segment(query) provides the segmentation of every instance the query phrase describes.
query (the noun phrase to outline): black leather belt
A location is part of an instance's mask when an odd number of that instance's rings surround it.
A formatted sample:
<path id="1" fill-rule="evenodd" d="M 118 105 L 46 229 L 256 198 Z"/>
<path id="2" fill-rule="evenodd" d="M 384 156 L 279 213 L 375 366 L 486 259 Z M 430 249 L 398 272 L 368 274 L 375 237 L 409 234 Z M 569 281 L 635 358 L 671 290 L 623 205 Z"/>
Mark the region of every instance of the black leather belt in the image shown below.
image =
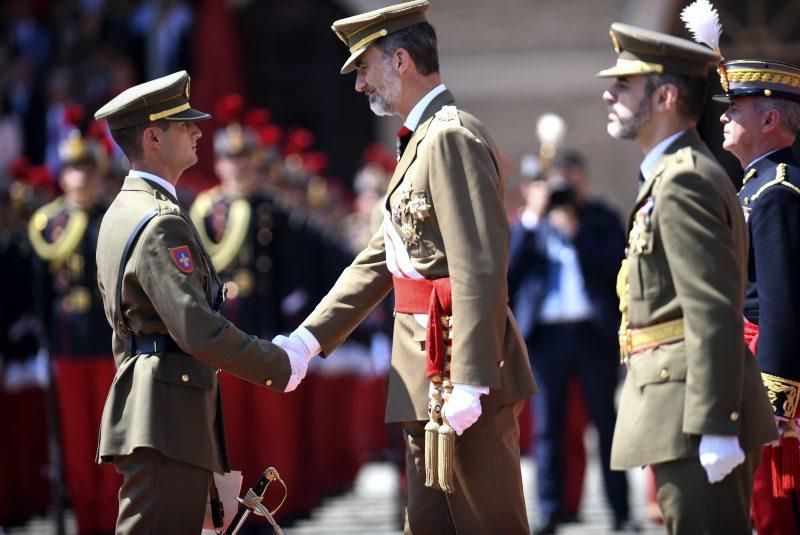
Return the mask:
<path id="1" fill-rule="evenodd" d="M 182 351 L 179 347 L 169 335 L 160 333 L 152 333 L 148 334 L 141 334 L 131 335 L 125 342 L 126 353 L 130 355 L 161 353 L 169 351 Z"/>

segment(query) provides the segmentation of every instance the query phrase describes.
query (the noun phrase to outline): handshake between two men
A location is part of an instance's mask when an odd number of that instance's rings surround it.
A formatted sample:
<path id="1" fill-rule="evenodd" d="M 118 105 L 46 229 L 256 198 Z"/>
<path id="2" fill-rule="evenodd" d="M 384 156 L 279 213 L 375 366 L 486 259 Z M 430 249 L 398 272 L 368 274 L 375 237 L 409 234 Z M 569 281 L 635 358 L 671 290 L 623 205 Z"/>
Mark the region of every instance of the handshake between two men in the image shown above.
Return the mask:
<path id="1" fill-rule="evenodd" d="M 288 336 L 278 335 L 271 341 L 286 351 L 290 364 L 292 373 L 284 391 L 288 393 L 295 390 L 306 376 L 309 362 L 320 353 L 321 349 L 319 343 L 307 329 L 300 327 Z M 443 414 L 456 433 L 460 435 L 468 428 L 477 421 L 481 414 L 480 396 L 489 392 L 490 388 L 458 383 L 453 383 L 453 388 L 443 408 Z"/>

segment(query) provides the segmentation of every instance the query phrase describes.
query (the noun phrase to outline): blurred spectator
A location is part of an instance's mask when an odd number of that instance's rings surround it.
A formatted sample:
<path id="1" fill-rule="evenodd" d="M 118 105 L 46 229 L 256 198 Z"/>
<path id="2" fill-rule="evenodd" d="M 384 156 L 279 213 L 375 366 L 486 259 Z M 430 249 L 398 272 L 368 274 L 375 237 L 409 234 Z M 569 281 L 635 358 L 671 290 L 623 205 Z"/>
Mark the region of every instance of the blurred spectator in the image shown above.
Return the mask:
<path id="1" fill-rule="evenodd" d="M 0 187 L 3 191 L 7 192 L 10 185 L 10 180 L 9 169 L 13 161 L 17 160 L 22 154 L 22 127 L 18 118 L 11 113 L 9 100 L 6 92 L 0 89 Z"/>
<path id="2" fill-rule="evenodd" d="M 181 0 L 147 0 L 141 4 L 133 14 L 130 22 L 133 35 L 142 40 L 144 54 L 144 67 L 143 78 L 148 80 L 163 76 L 179 70 L 191 70 L 189 41 L 193 19 L 193 10 L 189 4 Z"/>
<path id="3" fill-rule="evenodd" d="M 609 471 L 610 450 L 615 421 L 614 394 L 618 378 L 617 332 L 619 317 L 615 288 L 616 274 L 624 250 L 624 237 L 619 218 L 603 204 L 589 198 L 588 173 L 582 157 L 575 152 L 564 152 L 558 156 L 551 169 L 540 172 L 524 186 L 526 206 L 519 223 L 512 229 L 510 246 L 509 289 L 515 314 L 532 359 L 532 365 L 540 390 L 533 403 L 539 504 L 542 521 L 534 533 L 553 533 L 565 515 L 563 483 L 566 415 L 564 398 L 571 378 L 577 377 L 580 381 L 591 419 L 598 431 L 605 489 L 613 512 L 615 529 L 628 526 L 630 514 L 625 473 Z"/>
<path id="4" fill-rule="evenodd" d="M 101 140 L 87 139 L 75 127 L 58 146 L 58 184 L 64 194 L 35 211 L 29 222 L 29 238 L 36 254 L 34 265 L 37 310 L 47 332 L 46 348 L 51 358 L 56 395 L 64 473 L 71 504 L 80 533 L 112 533 L 116 522 L 116 492 L 121 480 L 111 466 L 95 464 L 96 441 L 106 394 L 116 372 L 111 350 L 111 330 L 106 319 L 96 280 L 95 251 L 100 222 L 107 207 L 103 202 L 105 177 L 108 167 L 108 154 Z M 80 122 L 77 115 L 69 118 L 72 123 Z"/>

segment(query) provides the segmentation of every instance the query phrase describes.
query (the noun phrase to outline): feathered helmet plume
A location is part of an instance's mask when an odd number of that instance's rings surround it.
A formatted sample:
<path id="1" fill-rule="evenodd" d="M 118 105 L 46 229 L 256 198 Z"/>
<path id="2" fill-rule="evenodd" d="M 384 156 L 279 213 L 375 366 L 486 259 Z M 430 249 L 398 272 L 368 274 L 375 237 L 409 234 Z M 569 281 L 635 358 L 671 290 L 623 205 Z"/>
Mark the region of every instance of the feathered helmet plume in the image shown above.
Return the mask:
<path id="1" fill-rule="evenodd" d="M 720 51 L 719 42 L 722 30 L 718 12 L 708 0 L 696 0 L 691 4 L 685 7 L 681 13 L 681 18 L 687 28 L 691 33 L 696 42 L 707 45 L 720 55 L 720 61 L 717 66 L 717 70 L 723 90 L 728 93 L 729 85 L 727 71 L 724 65 L 722 55 Z"/>

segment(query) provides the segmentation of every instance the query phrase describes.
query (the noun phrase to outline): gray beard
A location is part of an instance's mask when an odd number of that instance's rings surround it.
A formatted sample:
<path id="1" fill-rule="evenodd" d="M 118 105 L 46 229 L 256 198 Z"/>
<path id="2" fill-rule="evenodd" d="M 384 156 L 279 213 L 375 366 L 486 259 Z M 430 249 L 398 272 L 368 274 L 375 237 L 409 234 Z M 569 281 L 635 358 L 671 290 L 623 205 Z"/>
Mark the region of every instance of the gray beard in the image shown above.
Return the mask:
<path id="1" fill-rule="evenodd" d="M 373 113 L 378 116 L 388 116 L 395 115 L 395 105 L 382 96 L 377 96 L 371 97 L 369 99 L 370 108 Z"/>

